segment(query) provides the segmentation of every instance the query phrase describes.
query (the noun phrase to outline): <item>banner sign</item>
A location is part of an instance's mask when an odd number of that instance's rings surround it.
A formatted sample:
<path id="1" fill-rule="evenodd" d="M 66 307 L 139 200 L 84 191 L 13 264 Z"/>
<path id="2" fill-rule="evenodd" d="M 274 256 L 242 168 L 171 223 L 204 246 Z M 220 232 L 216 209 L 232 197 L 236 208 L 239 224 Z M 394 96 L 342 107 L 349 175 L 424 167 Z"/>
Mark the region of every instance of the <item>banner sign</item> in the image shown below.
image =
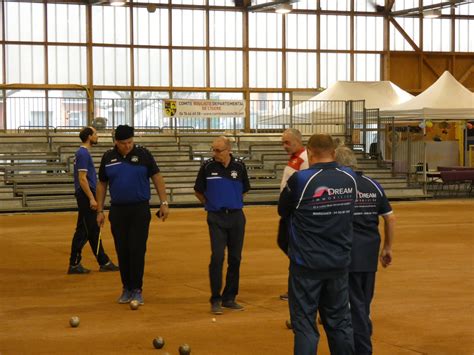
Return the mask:
<path id="1" fill-rule="evenodd" d="M 217 117 L 245 117 L 245 101 L 241 100 L 199 100 L 177 99 L 175 100 L 164 100 L 164 114 L 168 117 L 181 117 L 179 118 L 188 117 L 198 118 Z"/>

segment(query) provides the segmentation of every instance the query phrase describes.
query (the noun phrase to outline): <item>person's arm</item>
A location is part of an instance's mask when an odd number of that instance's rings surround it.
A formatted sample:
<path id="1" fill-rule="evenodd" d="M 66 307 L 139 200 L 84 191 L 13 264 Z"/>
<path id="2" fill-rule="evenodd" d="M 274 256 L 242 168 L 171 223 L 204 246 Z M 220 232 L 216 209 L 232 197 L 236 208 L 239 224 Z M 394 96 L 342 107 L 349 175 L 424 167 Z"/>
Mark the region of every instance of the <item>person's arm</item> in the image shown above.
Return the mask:
<path id="1" fill-rule="evenodd" d="M 167 197 L 165 182 L 163 176 L 159 173 L 155 173 L 151 178 L 159 197 L 161 202 L 160 209 L 158 213 L 158 218 L 159 218 L 163 221 L 164 221 L 168 218 L 169 212 L 169 208 L 168 204 Z"/>
<path id="2" fill-rule="evenodd" d="M 204 194 L 206 190 L 206 180 L 204 164 L 202 165 L 201 165 L 200 169 L 196 178 L 194 187 L 195 195 L 200 202 L 204 205 L 207 203 L 206 198 Z"/>
<path id="3" fill-rule="evenodd" d="M 102 227 L 105 221 L 104 208 L 105 199 L 107 186 L 107 182 L 101 181 L 99 180 L 97 183 L 96 197 L 97 205 L 97 223 L 99 227 Z"/>
<path id="4" fill-rule="evenodd" d="M 196 191 L 195 190 L 195 195 L 200 202 L 204 205 L 205 205 L 206 201 L 206 199 L 203 193 Z"/>
<path id="5" fill-rule="evenodd" d="M 78 171 L 78 177 L 80 186 L 82 190 L 88 198 L 90 203 L 90 207 L 93 211 L 97 209 L 97 203 L 95 198 L 90 188 L 89 183 L 87 179 L 87 171 L 81 171 Z"/>
<path id="6" fill-rule="evenodd" d="M 393 213 L 383 215 L 384 223 L 384 241 L 380 256 L 380 261 L 383 267 L 386 267 L 390 265 L 392 261 L 392 246 L 394 238 L 395 221 L 395 217 Z"/>
<path id="7" fill-rule="evenodd" d="M 295 179 L 295 174 L 293 174 L 288 180 L 286 186 L 281 192 L 278 204 L 278 212 L 281 217 L 284 218 L 288 217 L 293 211 L 295 207 L 292 194 L 292 187 L 294 183 Z"/>

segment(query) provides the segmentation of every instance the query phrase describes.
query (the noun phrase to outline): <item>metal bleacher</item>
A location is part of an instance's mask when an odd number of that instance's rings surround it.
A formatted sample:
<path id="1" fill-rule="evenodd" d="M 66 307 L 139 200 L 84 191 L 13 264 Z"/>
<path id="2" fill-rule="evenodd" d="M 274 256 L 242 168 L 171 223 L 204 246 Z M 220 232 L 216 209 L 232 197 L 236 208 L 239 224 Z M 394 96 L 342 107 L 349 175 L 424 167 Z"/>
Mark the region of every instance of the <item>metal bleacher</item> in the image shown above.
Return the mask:
<path id="1" fill-rule="evenodd" d="M 40 135 L 17 136 L 15 141 L 10 135 L 0 146 L 0 212 L 14 212 L 76 209 L 72 174 L 74 154 L 79 145 L 77 137 L 69 135 L 57 135 L 47 139 Z M 211 156 L 209 149 L 212 141 L 217 135 L 188 134 L 179 136 L 171 135 L 151 135 L 135 136 L 135 142 L 147 147 L 154 156 L 165 179 L 170 204 L 174 206 L 199 206 L 198 202 L 194 195 L 194 182 L 202 161 Z M 233 137 L 234 142 L 233 155 L 243 159 L 246 164 L 252 188 L 245 198 L 247 204 L 275 204 L 278 200 L 281 175 L 288 158 L 281 146 L 279 134 L 240 134 Z M 391 168 L 377 166 L 377 161 L 365 158 L 362 153 L 358 153 L 359 162 L 365 173 L 378 180 L 384 187 L 389 199 L 414 199 L 427 197 L 419 187 L 409 187 L 406 178 L 393 177 Z M 101 135 L 99 144 L 90 149 L 95 164 L 98 169 L 103 153 L 113 146 L 111 135 Z M 150 203 L 156 206 L 159 202 L 155 192 Z"/>

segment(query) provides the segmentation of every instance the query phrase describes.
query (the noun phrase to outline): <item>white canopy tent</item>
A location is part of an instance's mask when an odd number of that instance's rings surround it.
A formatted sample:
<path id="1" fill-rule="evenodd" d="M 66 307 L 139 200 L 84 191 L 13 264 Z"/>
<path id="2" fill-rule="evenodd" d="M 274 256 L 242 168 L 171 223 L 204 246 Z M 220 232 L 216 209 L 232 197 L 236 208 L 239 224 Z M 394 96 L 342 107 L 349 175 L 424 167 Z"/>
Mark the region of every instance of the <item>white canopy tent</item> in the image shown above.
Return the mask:
<path id="1" fill-rule="evenodd" d="M 414 97 L 414 96 L 403 90 L 401 88 L 389 81 L 376 81 L 372 82 L 366 81 L 338 81 L 319 94 L 311 98 L 310 101 L 326 101 L 339 100 L 343 101 L 356 100 L 365 100 L 365 108 L 371 109 L 396 105 L 408 101 Z"/>
<path id="2" fill-rule="evenodd" d="M 350 81 L 338 81 L 322 92 L 308 100 L 296 104 L 274 112 L 266 112 L 258 117 L 258 123 L 265 125 L 278 122 L 280 123 L 287 122 L 315 125 L 313 124 L 322 124 L 321 129 L 326 132 L 333 134 L 338 134 L 343 132 L 345 123 L 346 109 L 345 102 L 352 101 L 365 100 L 365 108 L 376 108 L 398 104 L 410 100 L 413 96 L 389 81 L 364 82 Z M 352 109 L 362 115 L 364 106 L 357 103 L 357 107 Z M 311 126 L 312 132 L 315 132 L 316 127 Z"/>
<path id="3" fill-rule="evenodd" d="M 387 106 L 381 108 L 381 116 L 386 116 L 393 117 L 405 120 L 463 120 L 474 119 L 474 94 L 460 83 L 446 70 L 436 82 L 419 95 L 408 101 L 399 105 Z"/>

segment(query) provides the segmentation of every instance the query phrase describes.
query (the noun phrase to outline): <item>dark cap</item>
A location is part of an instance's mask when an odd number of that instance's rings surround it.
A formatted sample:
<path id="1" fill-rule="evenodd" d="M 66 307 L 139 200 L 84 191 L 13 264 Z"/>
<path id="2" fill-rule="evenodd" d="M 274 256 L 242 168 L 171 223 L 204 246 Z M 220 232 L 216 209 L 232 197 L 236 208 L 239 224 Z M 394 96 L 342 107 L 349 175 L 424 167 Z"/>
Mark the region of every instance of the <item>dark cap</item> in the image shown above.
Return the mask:
<path id="1" fill-rule="evenodd" d="M 119 125 L 115 130 L 115 140 L 125 140 L 130 138 L 134 136 L 134 128 L 127 125 Z"/>

